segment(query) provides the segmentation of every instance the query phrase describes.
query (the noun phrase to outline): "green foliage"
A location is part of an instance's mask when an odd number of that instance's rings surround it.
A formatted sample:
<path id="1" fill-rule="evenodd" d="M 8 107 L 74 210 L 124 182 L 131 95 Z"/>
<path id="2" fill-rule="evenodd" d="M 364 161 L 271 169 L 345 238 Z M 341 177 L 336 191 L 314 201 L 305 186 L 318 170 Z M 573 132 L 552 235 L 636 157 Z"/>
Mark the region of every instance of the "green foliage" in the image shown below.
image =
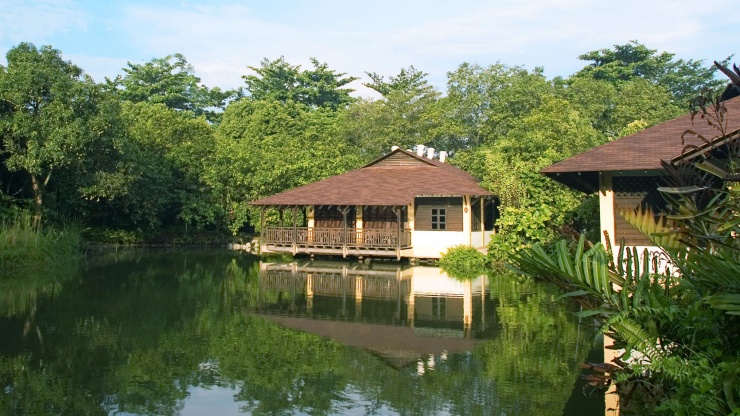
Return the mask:
<path id="1" fill-rule="evenodd" d="M 380 74 L 368 73 L 373 82 L 364 84 L 383 94 L 383 98 L 379 100 L 361 100 L 346 110 L 341 123 L 341 133 L 353 148 L 357 149 L 363 160 L 369 161 L 389 152 L 392 146 L 398 146 L 405 149 L 409 149 L 418 144 L 423 144 L 443 150 L 454 150 L 455 144 L 447 133 L 443 107 L 439 99 L 440 93 L 425 80 L 426 74 L 411 66 L 400 71 L 399 75 L 390 77 L 387 81 Z"/>
<path id="2" fill-rule="evenodd" d="M 205 86 L 201 85 L 200 78 L 194 75 L 194 69 L 182 54 L 177 53 L 161 58 L 155 58 L 144 64 L 133 64 L 129 62 L 124 70 L 125 76 L 118 76 L 113 80 L 107 79 L 107 86 L 118 94 L 121 99 L 135 103 L 146 102 L 156 104 L 161 103 L 172 109 L 190 112 L 197 117 L 203 115 L 211 122 L 220 120 L 220 114 L 229 99 L 240 96 L 241 91 L 221 91 L 218 87 L 210 89 Z"/>
<path id="3" fill-rule="evenodd" d="M 31 216 L 24 213 L 10 217 L 5 217 L 0 225 L 0 278 L 7 278 L 23 274 L 43 271 L 52 268 L 64 268 L 65 264 L 78 261 L 81 256 L 82 244 L 80 231 L 77 227 L 69 225 L 56 230 L 34 227 Z"/>
<path id="4" fill-rule="evenodd" d="M 448 114 L 456 123 L 457 132 L 464 140 L 466 147 L 475 147 L 484 144 L 492 144 L 500 138 L 506 135 L 514 124 L 539 106 L 543 97 L 548 96 L 553 92 L 552 84 L 547 81 L 542 72 L 542 68 L 537 68 L 531 72 L 521 67 L 512 67 L 499 63 L 483 68 L 476 64 L 463 63 L 455 71 L 448 73 L 446 106 L 449 110 Z"/>
<path id="5" fill-rule="evenodd" d="M 123 103 L 119 117 L 122 126 L 121 137 L 116 139 L 114 152 L 108 152 L 107 169 L 97 172 L 91 181 L 78 191 L 91 203 L 86 211 L 90 224 L 121 229 L 151 229 L 172 224 L 178 221 L 200 228 L 218 219 L 217 205 L 210 200 L 213 196 L 203 178 L 210 167 L 214 157 L 215 145 L 211 127 L 204 118 L 196 118 L 163 106 L 162 104 L 138 103 Z"/>
<path id="6" fill-rule="evenodd" d="M 637 389 L 638 405 L 648 414 L 726 414 L 737 409 L 735 401 L 740 393 L 740 385 L 736 381 L 740 363 L 737 351 L 740 334 L 737 330 L 740 307 L 740 249 L 734 235 L 739 231 L 736 219 L 737 199 L 726 195 L 711 200 L 702 210 L 696 210 L 689 198 L 675 202 L 677 215 L 669 215 L 670 223 L 646 210 L 626 214 L 625 219 L 644 233 L 664 251 L 661 256 L 622 247 L 616 257 L 598 242 L 589 249 L 583 236 L 572 250 L 565 241 L 558 241 L 552 254 L 539 244 L 512 257 L 513 267 L 521 273 L 555 284 L 565 292 L 564 297 L 576 298 L 585 309 L 580 315 L 594 318 L 626 353 L 622 358 L 637 355 L 635 359 L 611 371 L 613 378 L 626 389 Z"/>
<path id="7" fill-rule="evenodd" d="M 578 378 L 580 362 L 585 359 L 586 353 L 593 337 L 584 321 L 576 320 L 565 306 L 557 302 L 557 291 L 545 284 L 524 279 L 511 273 L 490 276 L 490 294 L 497 299 L 496 315 L 501 328 L 497 338 L 476 349 L 473 353 L 482 361 L 482 370 L 495 381 L 503 414 L 564 415 L 565 398 L 572 394 L 582 394 L 577 389 L 571 394 L 573 381 Z M 514 388 L 518 385 L 537 390 L 537 394 L 528 394 L 523 390 Z"/>
<path id="8" fill-rule="evenodd" d="M 2 136 L 2 151 L 8 154 L 4 164 L 12 172 L 21 172 L 30 178 L 35 206 L 35 222 L 40 223 L 46 189 L 54 173 L 58 170 L 79 164 L 91 156 L 90 151 L 95 148 L 96 141 L 105 140 L 110 133 L 111 126 L 104 111 L 106 107 L 100 105 L 100 88 L 75 65 L 62 59 L 61 52 L 46 45 L 39 49 L 28 43 L 22 43 L 7 52 L 7 67 L 0 66 L 0 129 Z"/>
<path id="9" fill-rule="evenodd" d="M 487 262 L 485 256 L 475 248 L 467 245 L 458 245 L 449 248 L 441 257 L 439 261 L 439 266 L 452 277 L 461 280 L 470 280 L 485 274 L 486 264 Z"/>
<path id="10" fill-rule="evenodd" d="M 481 179 L 481 183 L 500 198 L 500 217 L 497 221 L 497 231 L 489 245 L 489 257 L 495 266 L 500 267 L 511 253 L 537 242 L 548 242 L 567 229 L 581 229 L 593 224 L 594 211 L 586 212 L 581 207 L 593 207 L 584 196 L 578 194 L 537 174 L 537 170 L 557 161 L 599 144 L 602 137 L 589 124 L 567 101 L 552 95 L 542 95 L 538 106 L 531 109 L 517 120 L 508 122 L 508 132 L 493 143 L 467 152 L 452 163 L 461 163 Z"/>
<path id="11" fill-rule="evenodd" d="M 678 115 L 682 107 L 677 98 L 688 86 L 714 83 L 713 74 L 698 61 L 675 60 L 671 54 L 658 54 L 635 42 L 627 45 L 583 55 L 596 62 L 570 78 L 546 79 L 541 68 L 529 69 L 497 63 L 486 67 L 465 63 L 449 73 L 446 91 L 441 92 L 427 82 L 427 74 L 410 65 L 389 78 L 369 71 L 366 86 L 383 94 L 379 100 L 355 99 L 349 85 L 358 79 L 335 71 L 313 58 L 309 70 L 287 63 L 284 58 L 263 61 L 244 78 L 246 93 L 204 87 L 183 54 L 172 54 L 140 64 L 128 63 L 121 76 L 97 86 L 80 68 L 63 59 L 59 50 L 22 43 L 8 51 L 7 66 L 0 68 L 0 213 L 11 213 L 25 206 L 34 206 L 37 223 L 44 208 L 51 219 L 72 218 L 92 228 L 118 230 L 141 238 L 176 227 L 199 232 L 215 230 L 236 232 L 257 222 L 249 201 L 352 169 L 388 152 L 393 144 L 408 149 L 420 144 L 451 152 L 450 162 L 469 171 L 500 197 L 502 217 L 491 253 L 497 262 L 513 249 L 539 241 L 548 241 L 566 228 L 587 229 L 593 222 L 593 204 L 531 173 L 578 152 Z M 519 229 L 516 218 L 522 216 L 543 231 Z M 222 117 L 228 117 L 228 126 L 219 126 Z"/>
<path id="12" fill-rule="evenodd" d="M 345 87 L 359 78 L 353 77 L 346 77 L 344 73 L 338 73 L 329 69 L 327 63 L 321 63 L 315 58 L 311 58 L 314 69 L 300 71 L 300 65 L 289 65 L 282 56 L 274 61 L 264 59 L 259 67 L 248 67 L 257 75 L 246 75 L 242 77 L 245 81 L 251 99 L 257 101 L 278 101 L 286 103 L 290 101 L 302 104 L 310 108 L 324 108 L 336 111 L 347 106 L 355 100 L 349 95 L 353 90 Z"/>
<path id="13" fill-rule="evenodd" d="M 217 131 L 216 164 L 207 171 L 207 183 L 216 190 L 222 208 L 227 213 L 226 225 L 234 234 L 248 221 L 257 226 L 260 217 L 249 213 L 247 204 L 251 201 L 328 177 L 358 166 L 361 162 L 338 134 L 338 112 L 320 108 L 313 110 L 301 104 L 293 102 L 242 100 L 229 106 Z"/>
<path id="14" fill-rule="evenodd" d="M 695 96 L 705 87 L 718 90 L 724 87 L 724 82 L 713 77 L 717 69 L 711 65 L 704 68 L 702 60 L 691 60 L 675 59 L 675 54 L 667 52 L 660 53 L 634 40 L 624 45 L 614 45 L 614 49 L 604 49 L 589 52 L 580 56 L 579 59 L 592 62 L 575 75 L 581 77 L 603 80 L 616 85 L 625 81 L 630 81 L 636 78 L 644 79 L 652 84 L 659 85 L 669 91 L 675 102 L 682 106 Z"/>

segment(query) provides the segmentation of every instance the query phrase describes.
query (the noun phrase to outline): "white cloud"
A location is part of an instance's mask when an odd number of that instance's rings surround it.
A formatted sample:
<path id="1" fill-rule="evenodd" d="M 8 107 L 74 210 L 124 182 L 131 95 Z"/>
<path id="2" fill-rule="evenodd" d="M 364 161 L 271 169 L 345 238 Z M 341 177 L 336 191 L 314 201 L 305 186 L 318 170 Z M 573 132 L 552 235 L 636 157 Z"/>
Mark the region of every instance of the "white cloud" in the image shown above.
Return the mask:
<path id="1" fill-rule="evenodd" d="M 55 34 L 73 31 L 84 31 L 87 27 L 87 16 L 79 7 L 69 0 L 36 0 L 12 1 L 0 2 L 0 45 L 8 47 L 23 41 L 42 43 Z"/>
<path id="2" fill-rule="evenodd" d="M 569 75 L 585 65 L 577 56 L 592 50 L 606 48 L 635 39 L 654 49 L 676 52 L 680 58 L 721 59 L 735 51 L 735 24 L 730 12 L 734 7 L 731 0 L 715 0 L 709 8 L 686 0 L 625 0 L 618 2 L 583 0 L 460 0 L 454 4 L 441 0 L 376 0 L 371 4 L 332 0 L 297 1 L 289 3 L 223 1 L 219 4 L 206 6 L 191 0 L 167 6 L 133 0 L 128 3 L 117 3 L 115 16 L 95 16 L 95 22 L 105 21 L 108 32 L 119 37 L 120 44 L 113 44 L 105 56 L 81 48 L 75 51 L 84 60 L 72 59 L 96 77 L 114 76 L 127 61 L 142 62 L 176 52 L 183 53 L 206 85 L 230 88 L 241 86 L 248 66 L 258 66 L 263 58 L 275 59 L 283 55 L 289 63 L 310 66 L 309 57 L 315 57 L 333 69 L 353 76 L 364 77 L 366 71 L 392 76 L 410 65 L 429 73 L 429 81 L 444 90 L 445 74 L 465 61 L 488 65 L 499 61 L 509 65 L 544 66 L 547 76 Z M 67 0 L 47 0 L 0 6 L 0 42 L 40 39 L 43 43 L 55 34 L 88 30 L 85 12 Z M 360 94 L 370 93 L 360 83 L 355 83 Z M 96 73 L 114 65 L 119 65 L 114 72 Z"/>

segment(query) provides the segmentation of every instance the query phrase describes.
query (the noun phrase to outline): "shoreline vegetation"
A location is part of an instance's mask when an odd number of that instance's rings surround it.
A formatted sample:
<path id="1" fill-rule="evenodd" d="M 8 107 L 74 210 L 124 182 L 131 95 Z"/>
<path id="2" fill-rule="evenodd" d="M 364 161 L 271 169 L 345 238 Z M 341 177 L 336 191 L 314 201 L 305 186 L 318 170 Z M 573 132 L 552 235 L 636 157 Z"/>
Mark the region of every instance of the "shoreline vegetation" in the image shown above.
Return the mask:
<path id="1" fill-rule="evenodd" d="M 78 261 L 82 256 L 83 242 L 80 229 L 76 225 L 70 224 L 54 227 L 34 227 L 32 215 L 21 213 L 3 221 L 0 228 L 0 277 L 10 277 L 20 274 L 24 274 L 57 268 L 64 264 Z"/>

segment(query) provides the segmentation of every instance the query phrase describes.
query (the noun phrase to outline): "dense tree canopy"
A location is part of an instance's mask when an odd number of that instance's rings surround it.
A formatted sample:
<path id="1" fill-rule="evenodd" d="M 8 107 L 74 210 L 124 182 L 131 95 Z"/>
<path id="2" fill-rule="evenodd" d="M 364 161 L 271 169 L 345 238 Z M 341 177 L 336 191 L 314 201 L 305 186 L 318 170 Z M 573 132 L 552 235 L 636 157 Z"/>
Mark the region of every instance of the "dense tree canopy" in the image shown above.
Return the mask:
<path id="1" fill-rule="evenodd" d="M 529 69 L 498 63 L 486 66 L 464 62 L 448 73 L 444 92 L 429 84 L 426 73 L 412 65 L 391 76 L 368 71 L 365 86 L 381 93 L 380 99 L 354 98 L 350 84 L 359 78 L 336 71 L 313 57 L 310 70 L 287 62 L 285 58 L 266 59 L 244 76 L 244 92 L 205 87 L 183 55 L 173 54 L 141 64 L 128 63 L 120 76 L 98 85 L 55 49 L 23 43 L 8 52 L 8 67 L 0 67 L 0 185 L 0 210 L 13 213 L 9 206 L 37 205 L 37 216 L 46 205 L 53 218 L 73 218 L 87 225 L 141 235 L 156 234 L 173 227 L 235 232 L 254 228 L 258 223 L 247 207 L 250 201 L 357 167 L 388 152 L 393 145 L 409 149 L 420 143 L 453 154 L 450 162 L 470 171 L 501 199 L 498 241 L 490 252 L 506 254 L 513 246 L 548 240 L 565 227 L 588 229 L 593 222 L 593 202 L 553 184 L 536 173 L 540 168 L 588 148 L 634 132 L 683 113 L 682 100 L 699 86 L 719 84 L 702 61 L 684 61 L 634 42 L 581 55 L 589 64 L 571 77 L 547 79 L 542 68 Z M 523 222 L 532 223 L 532 228 L 520 229 Z"/>
<path id="2" fill-rule="evenodd" d="M 108 86 L 113 88 L 123 100 L 134 102 L 140 102 L 161 103 L 172 109 L 189 111 L 196 115 L 205 115 L 210 121 L 218 120 L 218 110 L 223 110 L 228 99 L 238 97 L 241 91 L 223 91 L 218 87 L 210 89 L 202 85 L 200 79 L 194 75 L 194 69 L 182 54 L 177 53 L 163 58 L 155 58 L 144 64 L 133 64 L 129 62 L 123 70 L 125 76 L 118 76 L 113 80 L 108 80 Z"/>
<path id="3" fill-rule="evenodd" d="M 691 98 L 699 93 L 702 88 L 706 87 L 716 90 L 723 87 L 725 82 L 714 78 L 714 73 L 718 70 L 713 65 L 705 66 L 702 60 L 693 60 L 675 59 L 675 54 L 667 52 L 660 53 L 634 40 L 624 45 L 614 45 L 613 49 L 603 49 L 589 52 L 581 55 L 579 59 L 592 62 L 574 76 L 604 80 L 614 84 L 639 78 L 644 79 L 652 84 L 662 86 L 669 92 L 679 105 L 685 107 Z"/>
<path id="4" fill-rule="evenodd" d="M 358 79 L 329 69 L 327 64 L 319 62 L 316 58 L 311 58 L 312 70 L 301 70 L 300 65 L 292 65 L 285 61 L 284 56 L 272 61 L 264 59 L 259 67 L 248 67 L 257 75 L 246 75 L 242 77 L 247 85 L 246 89 L 253 100 L 274 100 L 284 102 L 291 101 L 305 105 L 312 108 L 327 108 L 335 110 L 345 107 L 355 100 L 349 95 L 353 90 L 346 85 Z"/>
<path id="5" fill-rule="evenodd" d="M 339 117 L 336 112 L 324 108 L 314 109 L 293 101 L 284 102 L 273 100 L 248 100 L 244 99 L 229 106 L 217 131 L 217 162 L 211 180 L 214 188 L 221 189 L 221 201 L 229 216 L 229 228 L 235 233 L 244 222 L 251 219 L 253 224 L 257 224 L 256 218 L 248 216 L 246 202 L 267 196 L 337 174 L 358 166 L 359 160 L 338 133 Z"/>
<path id="6" fill-rule="evenodd" d="M 367 73 L 374 82 L 365 85 L 383 94 L 383 98 L 379 100 L 362 100 L 346 110 L 342 133 L 355 149 L 367 160 L 379 157 L 388 152 L 393 145 L 409 149 L 418 144 L 424 144 L 444 150 L 440 138 L 439 128 L 443 125 L 439 99 L 440 93 L 425 80 L 426 74 L 411 67 L 400 71 L 399 75 L 390 77 L 386 82 L 382 76 L 372 73 Z"/>
<path id="7" fill-rule="evenodd" d="M 39 49 L 28 43 L 22 43 L 7 52 L 7 67 L 0 66 L 0 133 L 2 137 L 2 150 L 7 156 L 5 167 L 12 172 L 21 172 L 29 177 L 33 193 L 36 221 L 40 222 L 46 188 L 55 173 L 62 168 L 81 163 L 87 158 L 93 156 L 89 152 L 97 141 L 105 139 L 110 132 L 109 110 L 100 89 L 79 67 L 62 59 L 61 52 L 48 46 Z"/>

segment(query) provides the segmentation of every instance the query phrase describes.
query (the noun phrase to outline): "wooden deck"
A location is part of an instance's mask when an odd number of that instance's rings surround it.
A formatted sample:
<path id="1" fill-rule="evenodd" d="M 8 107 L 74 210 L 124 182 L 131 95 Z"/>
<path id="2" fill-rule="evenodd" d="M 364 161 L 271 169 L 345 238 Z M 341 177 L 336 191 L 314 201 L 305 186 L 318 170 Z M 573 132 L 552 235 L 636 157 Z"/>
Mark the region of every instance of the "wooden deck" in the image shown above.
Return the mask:
<path id="1" fill-rule="evenodd" d="M 395 229 L 356 229 L 308 227 L 265 227 L 262 233 L 261 242 L 263 252 L 281 252 L 317 254 L 340 254 L 345 257 L 349 255 L 370 256 L 401 257 L 403 251 L 411 249 L 411 229 Z"/>

